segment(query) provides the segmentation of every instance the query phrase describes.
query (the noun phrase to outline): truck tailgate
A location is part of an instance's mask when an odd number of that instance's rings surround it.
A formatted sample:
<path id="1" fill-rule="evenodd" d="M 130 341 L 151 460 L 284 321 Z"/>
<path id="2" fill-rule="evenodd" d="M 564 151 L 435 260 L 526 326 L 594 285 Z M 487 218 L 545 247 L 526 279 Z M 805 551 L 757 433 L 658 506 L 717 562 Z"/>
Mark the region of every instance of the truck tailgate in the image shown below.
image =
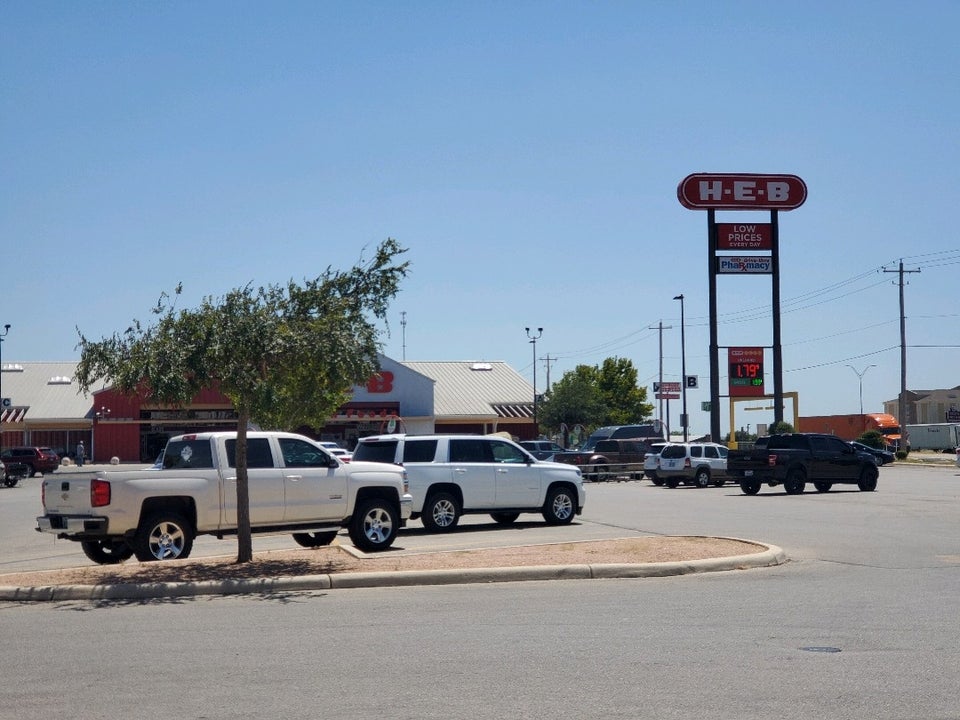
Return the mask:
<path id="1" fill-rule="evenodd" d="M 43 480 L 43 487 L 44 509 L 49 514 L 88 514 L 92 513 L 90 489 L 92 481 L 97 477 L 96 473 L 78 473 L 66 475 L 58 475 L 49 474 Z"/>

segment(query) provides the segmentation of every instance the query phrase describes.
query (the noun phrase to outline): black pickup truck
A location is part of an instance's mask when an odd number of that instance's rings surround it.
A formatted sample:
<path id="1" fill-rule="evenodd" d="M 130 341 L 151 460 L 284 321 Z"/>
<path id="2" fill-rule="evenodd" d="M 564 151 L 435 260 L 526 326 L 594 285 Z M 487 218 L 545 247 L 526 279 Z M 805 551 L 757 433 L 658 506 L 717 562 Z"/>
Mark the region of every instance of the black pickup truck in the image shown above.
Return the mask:
<path id="1" fill-rule="evenodd" d="M 812 482 L 818 492 L 828 492 L 834 484 L 856 484 L 862 492 L 876 490 L 879 473 L 876 462 L 869 454 L 858 450 L 834 435 L 807 433 L 775 434 L 759 438 L 752 449 L 730 451 L 727 460 L 727 474 L 740 484 L 742 492 L 749 495 L 757 494 L 763 484 L 774 486 L 783 484 L 787 494 L 803 494 L 806 482 Z"/>

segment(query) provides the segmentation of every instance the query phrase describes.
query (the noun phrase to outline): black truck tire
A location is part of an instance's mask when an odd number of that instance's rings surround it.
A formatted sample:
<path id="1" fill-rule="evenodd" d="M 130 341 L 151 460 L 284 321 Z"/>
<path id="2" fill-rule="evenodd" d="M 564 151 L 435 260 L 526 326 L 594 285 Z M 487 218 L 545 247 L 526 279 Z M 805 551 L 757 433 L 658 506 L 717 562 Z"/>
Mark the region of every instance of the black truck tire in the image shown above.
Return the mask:
<path id="1" fill-rule="evenodd" d="M 861 472 L 858 486 L 861 491 L 870 492 L 875 491 L 877 487 L 879 473 L 876 466 L 865 466 Z"/>

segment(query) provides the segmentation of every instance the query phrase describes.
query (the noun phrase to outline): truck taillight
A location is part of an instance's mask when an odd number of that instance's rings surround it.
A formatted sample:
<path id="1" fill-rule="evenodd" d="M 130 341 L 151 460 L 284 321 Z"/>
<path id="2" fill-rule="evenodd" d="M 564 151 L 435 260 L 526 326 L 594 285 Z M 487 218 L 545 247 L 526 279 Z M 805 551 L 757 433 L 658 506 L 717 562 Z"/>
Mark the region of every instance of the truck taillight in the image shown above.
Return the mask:
<path id="1" fill-rule="evenodd" d="M 111 487 L 109 482 L 98 479 L 92 479 L 90 489 L 90 498 L 92 507 L 102 507 L 110 504 L 111 500 Z"/>
<path id="2" fill-rule="evenodd" d="M 769 454 L 768 457 L 768 465 L 773 466 L 775 466 L 777 458 L 776 454 Z"/>

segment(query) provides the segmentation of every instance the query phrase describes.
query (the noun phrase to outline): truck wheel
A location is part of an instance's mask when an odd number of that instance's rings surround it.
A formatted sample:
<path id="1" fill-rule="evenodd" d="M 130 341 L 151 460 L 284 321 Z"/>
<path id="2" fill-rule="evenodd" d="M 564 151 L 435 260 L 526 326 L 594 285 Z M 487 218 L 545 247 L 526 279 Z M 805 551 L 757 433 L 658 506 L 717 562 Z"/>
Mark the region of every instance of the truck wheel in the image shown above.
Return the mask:
<path id="1" fill-rule="evenodd" d="M 424 506 L 421 519 L 426 529 L 431 532 L 448 532 L 454 529 L 459 521 L 461 510 L 455 497 L 451 493 L 441 492 L 433 495 L 428 499 Z"/>
<path id="2" fill-rule="evenodd" d="M 605 463 L 598 463 L 594 469 L 594 480 L 597 482 L 605 482 L 611 479 L 613 476 L 605 467 Z"/>
<path id="3" fill-rule="evenodd" d="M 491 518 L 500 525 L 509 525 L 515 522 L 519 518 L 519 513 L 510 512 L 512 513 L 491 513 Z"/>
<path id="4" fill-rule="evenodd" d="M 129 544 L 121 540 L 86 540 L 81 542 L 81 547 L 85 555 L 94 562 L 103 565 L 119 564 L 132 557 L 133 551 Z"/>
<path id="5" fill-rule="evenodd" d="M 803 473 L 796 470 L 792 470 L 788 474 L 785 480 L 784 485 L 786 493 L 793 495 L 801 494 L 804 492 L 806 479 Z"/>
<path id="6" fill-rule="evenodd" d="M 15 476 L 6 476 L 3 481 L 3 483 L 6 487 L 11 488 L 15 487 L 19 481 L 19 477 Z"/>
<path id="7" fill-rule="evenodd" d="M 668 488 L 675 488 L 678 486 L 679 482 L 678 478 L 672 476 L 665 479 L 665 483 Z"/>
<path id="8" fill-rule="evenodd" d="M 726 478 L 722 476 L 718 476 L 713 479 L 713 483 L 715 487 L 723 487 L 725 483 Z"/>
<path id="9" fill-rule="evenodd" d="M 294 533 L 292 536 L 295 542 L 303 547 L 307 548 L 324 546 L 331 544 L 337 535 L 336 531 L 329 531 L 327 532 L 301 533 Z"/>
<path id="10" fill-rule="evenodd" d="M 698 468 L 694 479 L 696 487 L 701 488 L 705 488 L 709 486 L 710 482 L 710 473 L 708 469 L 704 468 Z"/>
<path id="11" fill-rule="evenodd" d="M 832 487 L 832 483 L 828 482 L 818 481 L 814 483 L 814 485 L 817 491 L 822 493 L 830 491 Z"/>
<path id="12" fill-rule="evenodd" d="M 747 495 L 754 495 L 758 494 L 761 488 L 761 482 L 754 480 L 742 480 L 740 483 L 740 487 L 743 493 Z"/>
<path id="13" fill-rule="evenodd" d="M 858 484 L 859 490 L 867 492 L 871 492 L 876 490 L 878 479 L 878 470 L 876 466 L 868 466 L 862 470 Z"/>
<path id="14" fill-rule="evenodd" d="M 133 541 L 133 551 L 139 561 L 147 562 L 188 558 L 192 549 L 194 537 L 193 531 L 188 522 L 177 513 L 164 511 L 153 515 L 141 524 Z"/>
<path id="15" fill-rule="evenodd" d="M 546 522 L 551 525 L 559 525 L 571 523 L 575 514 L 577 499 L 572 494 L 569 488 L 561 486 L 553 489 L 548 494 L 542 513 Z"/>
<path id="16" fill-rule="evenodd" d="M 399 526 L 397 512 L 392 504 L 381 498 L 371 498 L 361 502 L 350 523 L 348 531 L 352 542 L 359 549 L 366 552 L 385 550 L 392 545 L 398 532 Z"/>

